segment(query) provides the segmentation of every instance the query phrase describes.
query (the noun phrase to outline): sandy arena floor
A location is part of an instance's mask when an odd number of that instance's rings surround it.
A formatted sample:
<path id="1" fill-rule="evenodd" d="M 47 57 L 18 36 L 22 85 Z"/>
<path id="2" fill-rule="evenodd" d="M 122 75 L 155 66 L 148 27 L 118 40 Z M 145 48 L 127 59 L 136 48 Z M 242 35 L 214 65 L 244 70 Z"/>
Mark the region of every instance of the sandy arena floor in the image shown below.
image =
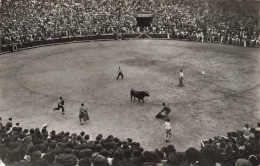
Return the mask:
<path id="1" fill-rule="evenodd" d="M 143 147 L 150 150 L 167 145 L 164 140 L 163 120 L 153 118 L 160 111 L 162 102 L 168 103 L 172 109 L 170 116 L 173 128 L 173 137 L 170 142 L 180 151 L 186 150 L 189 146 L 199 148 L 201 139 L 222 135 L 229 131 L 241 129 L 245 123 L 255 126 L 260 119 L 259 97 L 260 91 L 260 82 L 259 78 L 260 70 L 260 49 L 236 47 L 218 44 L 160 40 L 134 40 L 130 41 L 119 41 L 97 42 L 70 44 L 38 48 L 0 55 L 0 114 L 3 118 L 4 124 L 9 117 L 13 117 L 14 123 L 19 122 L 24 128 L 40 127 L 47 122 L 49 130 L 77 132 L 84 131 L 94 137 L 101 132 L 105 137 L 111 134 L 123 139 L 131 138 L 135 141 L 140 142 Z M 130 88 L 138 90 L 146 90 L 150 92 L 150 97 L 145 99 L 145 103 L 130 102 Z M 80 125 L 78 120 L 79 106 L 84 101 L 89 108 L 90 122 Z M 52 108 L 56 107 L 59 96 L 64 96 L 66 113 L 62 116 L 61 111 L 52 112 Z M 181 67 L 184 71 L 184 87 L 178 87 L 178 76 Z M 116 81 L 118 66 L 122 67 L 125 79 Z M 204 76 L 201 71 L 205 71 Z"/>

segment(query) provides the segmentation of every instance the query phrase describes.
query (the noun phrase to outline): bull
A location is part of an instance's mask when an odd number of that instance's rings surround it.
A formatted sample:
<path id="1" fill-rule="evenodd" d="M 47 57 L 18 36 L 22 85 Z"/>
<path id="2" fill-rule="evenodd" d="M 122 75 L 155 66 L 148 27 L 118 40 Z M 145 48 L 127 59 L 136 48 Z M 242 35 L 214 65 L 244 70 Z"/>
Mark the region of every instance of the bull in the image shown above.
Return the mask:
<path id="1" fill-rule="evenodd" d="M 133 97 L 135 101 L 135 97 L 136 99 L 137 97 L 140 104 L 140 100 L 143 100 L 143 104 L 144 102 L 144 97 L 147 97 L 145 96 L 149 97 L 150 96 L 148 92 L 149 91 L 137 91 L 133 89 L 132 88 L 130 92 L 131 96 L 131 100 L 132 102 L 132 97 Z"/>

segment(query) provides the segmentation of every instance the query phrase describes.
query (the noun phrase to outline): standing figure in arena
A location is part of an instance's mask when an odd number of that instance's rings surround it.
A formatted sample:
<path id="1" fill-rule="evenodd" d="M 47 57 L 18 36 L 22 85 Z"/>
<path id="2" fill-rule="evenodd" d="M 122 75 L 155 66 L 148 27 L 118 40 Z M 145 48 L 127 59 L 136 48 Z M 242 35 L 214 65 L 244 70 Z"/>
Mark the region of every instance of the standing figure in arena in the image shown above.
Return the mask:
<path id="1" fill-rule="evenodd" d="M 87 108 L 84 107 L 84 103 L 82 103 L 80 108 L 79 111 L 79 118 L 80 124 L 82 124 L 81 119 L 85 120 L 83 121 L 89 120 L 89 116 L 88 113 Z"/>
<path id="2" fill-rule="evenodd" d="M 60 97 L 58 103 L 58 107 L 54 108 L 53 111 L 58 110 L 61 108 L 62 110 L 62 114 L 66 113 L 65 112 L 64 108 L 63 104 L 64 106 L 64 101 L 62 97 Z"/>
<path id="3" fill-rule="evenodd" d="M 172 134 L 171 124 L 170 123 L 170 119 L 167 119 L 163 125 L 163 126 L 165 130 L 165 142 L 169 142 L 169 140 Z"/>
<path id="4" fill-rule="evenodd" d="M 163 101 L 162 106 L 163 104 L 163 108 L 156 116 L 156 118 L 166 118 L 167 119 L 168 118 L 168 114 L 172 111 L 171 110 L 168 105 L 167 107 L 166 105 Z"/>
<path id="5" fill-rule="evenodd" d="M 184 86 L 183 81 L 184 74 L 183 73 L 182 69 L 180 70 L 179 79 L 179 86 Z"/>
<path id="6" fill-rule="evenodd" d="M 123 74 L 121 68 L 119 66 L 118 72 L 117 81 L 120 75 L 121 76 L 123 80 Z"/>

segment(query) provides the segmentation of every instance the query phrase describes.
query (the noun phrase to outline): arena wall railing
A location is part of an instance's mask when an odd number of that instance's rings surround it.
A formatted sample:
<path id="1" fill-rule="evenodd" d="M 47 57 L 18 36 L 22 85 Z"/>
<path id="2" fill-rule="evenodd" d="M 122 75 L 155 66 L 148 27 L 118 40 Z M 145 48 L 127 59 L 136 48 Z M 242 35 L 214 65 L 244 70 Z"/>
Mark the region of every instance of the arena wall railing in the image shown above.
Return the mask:
<path id="1" fill-rule="evenodd" d="M 20 44 L 18 43 L 14 43 L 7 45 L 0 45 L 0 55 L 3 54 L 11 52 L 15 52 L 21 50 L 39 47 L 55 45 L 61 44 L 65 44 L 79 42 L 103 41 L 120 40 L 128 40 L 142 38 L 158 39 L 162 40 L 163 39 L 169 39 L 184 40 L 202 42 L 209 42 L 207 38 L 204 39 L 200 38 L 197 39 L 195 36 L 186 36 L 188 35 L 181 36 L 177 36 L 173 34 L 167 33 L 160 34 L 156 33 L 142 33 L 138 32 L 140 33 L 126 34 L 128 33 L 108 34 L 91 35 L 87 36 L 79 36 L 60 38 L 49 39 L 40 41 L 30 42 Z M 237 43 L 233 43 L 229 41 L 224 42 L 226 41 L 221 42 L 216 38 L 215 37 L 216 41 L 209 41 L 213 43 L 218 42 L 224 44 L 240 46 L 249 47 L 258 47 L 258 49 L 260 44 L 258 40 L 255 44 L 249 41 L 245 41 L 248 42 L 245 44 L 241 43 L 238 45 Z"/>
<path id="2" fill-rule="evenodd" d="M 84 42 L 99 41 L 103 41 L 110 40 L 108 41 L 115 40 L 124 40 L 135 39 L 143 33 L 125 34 L 120 34 L 122 33 L 118 34 L 105 34 L 97 35 L 83 36 L 79 36 L 64 38 L 57 38 L 39 41 L 23 43 L 22 44 L 16 43 L 15 43 L 8 45 L 2 45 L 1 47 L 0 54 L 3 54 L 11 52 L 15 52 L 21 50 L 39 47 L 55 45 L 61 44 L 65 44 L 77 42 Z M 152 38 L 157 39 L 161 39 L 165 38 L 166 39 L 168 38 L 169 40 L 169 35 L 165 34 L 147 34 Z M 139 37 L 142 38 L 142 37 L 143 36 Z"/>
<path id="3" fill-rule="evenodd" d="M 32 42 L 28 42 L 20 44 L 18 43 L 14 43 L 10 45 L 2 45 L 1 48 L 0 54 L 8 53 L 9 52 L 13 52 L 21 50 L 39 47 L 48 46 L 54 45 L 71 43 L 78 42 L 88 42 L 98 40 L 117 40 L 119 35 L 107 34 L 103 34 L 101 35 L 82 36 L 69 37 L 67 38 L 58 38 L 46 40 Z"/>

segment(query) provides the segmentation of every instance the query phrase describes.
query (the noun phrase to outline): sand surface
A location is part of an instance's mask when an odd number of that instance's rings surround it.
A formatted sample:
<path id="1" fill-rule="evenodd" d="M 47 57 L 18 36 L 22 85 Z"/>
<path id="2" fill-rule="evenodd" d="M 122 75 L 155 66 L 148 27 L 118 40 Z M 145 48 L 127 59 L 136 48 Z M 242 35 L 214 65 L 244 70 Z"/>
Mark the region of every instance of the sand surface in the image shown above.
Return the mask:
<path id="1" fill-rule="evenodd" d="M 140 142 L 143 147 L 149 150 L 168 145 L 164 141 L 164 131 L 162 125 L 165 122 L 161 119 L 155 119 L 155 116 L 161 108 L 162 101 L 168 103 L 172 109 L 170 116 L 173 129 L 173 136 L 170 142 L 181 152 L 189 147 L 200 148 L 200 140 L 222 135 L 229 131 L 241 129 L 246 122 L 255 127 L 260 118 L 259 100 L 260 88 L 259 76 L 260 72 L 259 62 L 260 58 L 260 49 L 236 47 L 218 44 L 160 40 L 134 40 L 130 41 L 105 41 L 72 44 L 44 47 L 0 55 L 0 114 L 5 122 L 9 117 L 13 117 L 14 123 L 19 122 L 25 128 L 40 127 L 47 122 L 49 130 L 79 132 L 84 131 L 94 137 L 101 132 L 105 137 L 111 134 L 123 140 L 130 137 L 135 141 Z M 150 97 L 145 99 L 145 103 L 130 102 L 130 88 L 149 91 Z M 89 109 L 90 121 L 81 126 L 78 122 L 79 106 L 83 101 Z M 60 110 L 53 113 L 52 109 L 57 106 L 58 96 L 63 96 L 65 100 L 65 108 L 66 114 L 62 115 Z M 184 71 L 184 87 L 178 87 L 178 76 L 181 67 Z M 117 71 L 120 65 L 125 76 L 123 80 L 116 80 Z"/>

